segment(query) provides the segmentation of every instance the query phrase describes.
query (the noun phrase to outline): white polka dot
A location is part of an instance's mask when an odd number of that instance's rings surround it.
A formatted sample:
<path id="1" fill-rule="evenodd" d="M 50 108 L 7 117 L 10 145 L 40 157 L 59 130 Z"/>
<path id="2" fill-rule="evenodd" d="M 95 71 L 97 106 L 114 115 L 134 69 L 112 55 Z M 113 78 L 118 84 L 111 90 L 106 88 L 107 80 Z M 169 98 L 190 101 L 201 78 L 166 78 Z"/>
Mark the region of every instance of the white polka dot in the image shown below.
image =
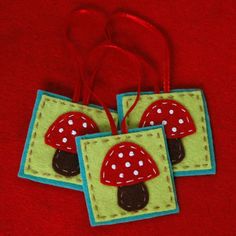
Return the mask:
<path id="1" fill-rule="evenodd" d="M 179 123 L 182 124 L 184 123 L 184 120 L 183 119 L 179 119 Z"/>
<path id="2" fill-rule="evenodd" d="M 78 133 L 74 130 L 72 130 L 71 133 L 72 135 L 76 135 Z"/>
<path id="3" fill-rule="evenodd" d="M 126 167 L 130 167 L 131 166 L 130 162 L 126 162 L 125 165 Z"/>
<path id="4" fill-rule="evenodd" d="M 162 122 L 163 125 L 166 125 L 167 123 L 166 119 L 165 121 L 164 119 Z"/>
<path id="5" fill-rule="evenodd" d="M 150 125 L 154 126 L 153 125 L 155 124 L 154 121 L 150 121 Z"/>
<path id="6" fill-rule="evenodd" d="M 162 111 L 159 107 L 159 109 L 157 109 L 157 113 L 160 113 L 158 114 L 162 113 Z"/>
<path id="7" fill-rule="evenodd" d="M 143 161 L 140 160 L 138 163 L 139 163 L 139 166 L 143 166 Z"/>
<path id="8" fill-rule="evenodd" d="M 133 174 L 136 176 L 140 173 L 136 170 L 134 170 Z"/>
<path id="9" fill-rule="evenodd" d="M 87 128 L 87 123 L 85 122 L 81 125 L 85 128 Z"/>
<path id="10" fill-rule="evenodd" d="M 114 164 L 110 167 L 114 170 L 116 169 L 116 165 Z"/>
<path id="11" fill-rule="evenodd" d="M 68 124 L 71 125 L 73 125 L 73 120 L 68 120 Z"/>
<path id="12" fill-rule="evenodd" d="M 124 154 L 123 156 L 123 153 L 119 153 L 118 156 L 119 158 L 123 158 Z"/>
<path id="13" fill-rule="evenodd" d="M 61 133 L 65 130 L 62 128 L 60 128 L 59 131 Z"/>
<path id="14" fill-rule="evenodd" d="M 62 141 L 64 143 L 68 142 L 67 141 L 67 138 L 63 138 Z"/>
<path id="15" fill-rule="evenodd" d="M 124 178 L 124 174 L 122 173 L 120 173 L 119 176 L 120 178 Z"/>
<path id="16" fill-rule="evenodd" d="M 129 156 L 134 156 L 134 152 L 132 151 L 130 151 L 129 154 Z"/>
<path id="17" fill-rule="evenodd" d="M 174 126 L 172 129 L 173 132 L 176 132 L 177 130 L 176 126 L 175 128 Z"/>
<path id="18" fill-rule="evenodd" d="M 172 110 L 173 109 L 169 110 L 169 114 L 173 114 L 175 112 Z"/>

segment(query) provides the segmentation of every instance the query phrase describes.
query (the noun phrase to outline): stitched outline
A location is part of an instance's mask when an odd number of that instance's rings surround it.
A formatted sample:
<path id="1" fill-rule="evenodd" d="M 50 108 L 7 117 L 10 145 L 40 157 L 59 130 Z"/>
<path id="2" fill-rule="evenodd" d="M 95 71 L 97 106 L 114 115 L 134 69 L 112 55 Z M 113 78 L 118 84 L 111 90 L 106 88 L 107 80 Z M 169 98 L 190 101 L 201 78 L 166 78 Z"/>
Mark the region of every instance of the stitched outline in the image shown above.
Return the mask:
<path id="1" fill-rule="evenodd" d="M 70 106 L 74 108 L 78 107 L 79 105 L 79 109 L 80 107 L 81 111 L 86 110 L 90 112 L 96 112 L 102 114 L 100 113 L 104 114 L 105 113 L 101 110 L 94 108 L 93 109 L 81 104 L 74 104 L 70 102 L 66 101 L 62 102 L 63 101 L 58 101 L 53 98 L 45 98 L 46 101 L 48 101 L 56 103 L 60 103 L 61 105 L 65 105 Z M 43 95 L 46 96 L 48 95 Z"/>
<path id="2" fill-rule="evenodd" d="M 196 168 L 200 168 L 209 166 L 209 159 L 210 161 L 208 150 L 209 150 L 208 145 L 206 134 L 206 130 L 205 125 L 206 127 L 204 116 L 201 116 L 201 120 L 202 124 L 201 128 L 203 132 L 203 137 L 202 137 L 204 144 L 205 142 L 204 149 L 207 153 L 204 156 L 204 161 L 208 162 L 206 163 L 203 162 L 200 166 L 199 164 L 180 166 L 172 166 L 173 170 L 181 170 L 181 168 L 185 169 Z M 174 99 L 174 97 L 179 96 L 181 97 L 188 96 L 194 99 L 196 97 L 197 100 L 200 100 L 200 98 L 199 94 L 188 93 L 184 93 L 178 94 L 165 96 L 160 96 L 157 98 L 151 95 L 146 96 L 141 99 L 145 99 L 150 100 L 156 99 L 154 100 L 165 99 Z M 126 109 L 130 108 L 129 107 L 129 101 L 133 102 L 134 99 L 132 98 L 128 98 L 126 102 Z M 204 110 L 201 104 L 198 105 L 201 114 L 204 113 Z M 129 114 L 127 117 L 127 124 L 130 123 Z M 151 97 L 152 99 L 149 98 Z"/>
<path id="3" fill-rule="evenodd" d="M 190 122 L 189 118 L 187 113 L 189 112 L 184 108 L 181 108 L 182 112 L 186 114 L 185 115 L 183 118 L 185 118 L 187 120 L 187 124 L 191 123 Z M 188 131 L 180 132 L 180 134 L 189 133 L 193 131 L 192 129 L 188 129 Z M 145 119 L 149 117 L 151 113 L 152 112 L 148 112 L 145 116 Z M 171 133 L 170 136 L 174 137 L 178 135 L 178 133 Z M 175 102 L 171 102 L 171 105 L 176 106 L 177 106 L 177 103 Z M 153 110 L 158 106 L 156 105 L 155 105 L 151 107 L 151 110 Z M 166 105 L 168 103 L 166 102 L 161 102 L 162 105 Z M 144 126 L 146 122 L 146 121 L 144 122 L 142 127 L 144 127 Z M 168 98 L 172 97 L 174 96 L 168 96 Z M 154 125 L 154 122 L 152 121 L 149 123 L 153 122 Z M 204 128 L 203 126 L 202 129 Z"/>
<path id="4" fill-rule="evenodd" d="M 40 122 L 41 117 L 42 119 L 42 114 L 45 107 L 46 102 L 52 102 L 57 104 L 59 103 L 62 105 L 70 106 L 74 108 L 78 107 L 81 111 L 86 110 L 89 112 L 96 112 L 100 114 L 103 113 L 104 115 L 104 112 L 95 108 L 93 108 L 93 109 L 83 105 L 79 104 L 72 104 L 68 102 L 57 101 L 56 99 L 48 98 L 48 95 L 42 95 L 45 96 L 41 99 L 40 104 L 42 101 L 42 105 L 39 105 L 38 107 L 37 114 L 38 112 L 37 117 L 35 120 L 33 131 L 30 143 L 30 149 L 28 150 L 27 159 L 26 164 L 25 162 L 24 170 L 28 170 L 29 171 L 34 175 L 42 175 L 46 177 L 52 176 L 53 178 L 57 180 L 61 180 L 63 178 L 64 180 L 73 178 L 77 183 L 82 183 L 82 179 L 81 179 L 77 177 L 68 177 L 56 174 L 53 174 L 45 172 L 40 172 L 32 168 L 31 166 L 33 154 L 33 150 L 35 141 L 35 139 L 37 136 L 37 131 L 35 131 L 35 129 L 37 130 L 39 126 Z"/>
<path id="5" fill-rule="evenodd" d="M 90 168 L 89 163 L 87 151 L 87 145 L 96 144 L 100 141 L 102 143 L 104 143 L 102 139 L 103 139 L 102 137 L 101 140 L 97 141 L 88 141 L 84 142 L 83 146 L 84 150 L 84 155 L 85 167 L 87 171 L 90 183 L 88 184 L 94 204 L 93 205 L 93 209 L 96 213 L 96 217 L 99 219 L 105 219 L 109 217 L 113 219 L 118 216 L 121 217 L 128 214 L 127 212 L 122 211 L 117 214 L 113 214 L 109 216 L 104 216 L 99 214 L 99 210 L 98 206 L 96 202 L 97 201 L 94 192 L 94 186 L 92 183 L 92 176 L 90 172 Z M 171 185 L 171 181 L 169 176 L 168 173 L 169 172 L 167 166 L 163 166 L 163 174 L 166 173 L 166 178 L 168 192 L 172 195 L 169 197 L 171 205 L 169 203 L 165 205 L 165 208 L 170 208 L 174 202 L 173 193 L 173 188 Z M 158 206 L 155 206 L 150 209 L 146 207 L 145 208 L 138 211 L 133 211 L 129 212 L 129 213 L 134 215 L 138 212 L 145 212 L 149 210 L 151 211 L 154 210 L 158 210 L 162 207 Z M 160 161 L 162 161 L 162 162 L 166 160 L 166 156 L 161 151 L 160 158 L 161 156 Z M 143 134 L 136 134 L 138 135 L 133 135 L 135 138 L 139 138 L 144 136 Z M 113 137 L 109 138 L 109 142 L 112 139 L 117 140 L 117 137 Z M 160 135 L 158 131 L 156 137 L 158 140 L 160 137 Z M 163 149 L 163 145 L 160 144 L 159 147 Z M 147 133 L 145 136 L 149 137 L 150 134 Z M 127 138 L 127 135 L 123 137 Z M 128 135 L 130 139 L 131 135 Z"/>

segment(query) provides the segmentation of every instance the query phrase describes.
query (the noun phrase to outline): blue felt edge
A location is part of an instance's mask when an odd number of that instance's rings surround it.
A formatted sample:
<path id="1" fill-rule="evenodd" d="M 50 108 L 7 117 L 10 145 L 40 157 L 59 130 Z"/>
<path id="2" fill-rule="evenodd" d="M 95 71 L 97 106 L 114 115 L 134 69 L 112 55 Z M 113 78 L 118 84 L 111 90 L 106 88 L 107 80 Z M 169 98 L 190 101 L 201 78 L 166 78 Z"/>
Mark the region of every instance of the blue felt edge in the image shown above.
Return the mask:
<path id="1" fill-rule="evenodd" d="M 179 204 L 178 206 L 176 191 L 174 182 L 174 178 L 171 166 L 171 163 L 168 151 L 168 149 L 166 148 L 167 157 L 170 168 L 171 180 L 172 182 L 175 199 L 176 205 L 176 209 L 162 212 L 150 213 L 145 214 L 136 216 L 131 216 L 124 218 L 117 219 L 106 221 L 100 222 L 96 222 L 93 212 L 91 204 L 91 200 L 89 194 L 88 184 L 86 176 L 85 169 L 84 161 L 82 155 L 82 151 L 80 143 L 82 139 L 94 139 L 92 138 L 111 136 L 111 132 L 103 132 L 105 133 L 100 133 L 82 136 L 80 137 L 76 137 L 77 152 L 78 154 L 80 164 L 82 180 L 83 182 L 83 189 L 86 201 L 91 226 L 108 225 L 110 225 L 118 223 L 122 223 L 152 218 L 154 217 L 168 215 L 172 214 L 179 213 Z M 167 144 L 165 137 L 164 127 L 161 125 L 157 126 L 147 127 L 142 128 L 130 129 L 129 132 L 131 133 L 145 131 L 145 130 L 160 129 L 161 127 L 165 142 L 165 147 L 167 147 Z"/>
<path id="2" fill-rule="evenodd" d="M 38 90 L 36 99 L 33 110 L 32 116 L 29 127 L 23 153 L 18 174 L 19 177 L 46 184 L 54 185 L 55 186 L 67 188 L 80 191 L 84 191 L 83 190 L 82 184 L 77 184 L 69 183 L 62 181 L 54 180 L 41 177 L 39 177 L 27 174 L 24 173 L 24 168 L 28 151 L 33 130 L 37 112 L 41 99 L 43 95 L 47 95 L 51 97 L 57 98 L 68 101 L 71 101 L 71 99 L 67 97 L 59 95 L 49 92 L 41 90 Z M 92 104 L 88 106 L 100 109 L 104 109 L 102 107 L 95 105 Z M 110 111 L 114 112 L 116 111 L 112 110 Z"/>
<path id="3" fill-rule="evenodd" d="M 181 171 L 174 171 L 174 175 L 175 177 L 188 176 L 207 175 L 211 175 L 216 174 L 216 165 L 215 158 L 213 141 L 211 125 L 210 124 L 210 119 L 207 106 L 206 100 L 203 91 L 200 89 L 192 88 L 194 89 L 177 89 L 169 91 L 171 92 L 189 92 L 200 91 L 203 99 L 204 109 L 204 110 L 206 117 L 207 132 L 208 140 L 210 150 L 210 156 L 212 168 L 211 169 L 203 170 L 199 170 Z M 124 116 L 122 102 L 123 97 L 126 96 L 135 95 L 138 93 L 136 92 L 127 92 L 129 93 L 124 93 L 117 95 L 117 105 L 118 117 L 121 121 Z M 153 92 L 142 92 L 141 95 L 148 94 L 156 94 Z M 163 93 L 165 92 L 160 92 Z"/>

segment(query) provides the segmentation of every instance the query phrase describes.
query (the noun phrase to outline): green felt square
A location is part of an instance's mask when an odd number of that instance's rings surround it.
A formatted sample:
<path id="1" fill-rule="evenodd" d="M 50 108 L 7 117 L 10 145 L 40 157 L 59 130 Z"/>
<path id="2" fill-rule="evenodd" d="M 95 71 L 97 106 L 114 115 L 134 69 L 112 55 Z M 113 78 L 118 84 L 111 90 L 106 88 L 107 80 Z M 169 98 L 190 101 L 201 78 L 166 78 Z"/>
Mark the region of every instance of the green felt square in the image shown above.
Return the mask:
<path id="1" fill-rule="evenodd" d="M 88 198 L 86 196 L 87 203 L 91 208 L 94 219 L 96 223 L 107 222 L 114 220 L 120 220 L 119 222 L 125 221 L 126 218 L 141 216 L 139 219 L 148 214 L 161 213 L 178 209 L 177 205 L 173 180 L 167 152 L 162 128 L 156 128 L 154 129 L 144 130 L 127 134 L 123 134 L 114 136 L 99 137 L 91 138 L 85 136 L 80 139 L 81 156 L 79 157 L 83 159 L 84 173 L 82 176 L 86 178 Z M 126 211 L 119 207 L 117 201 L 117 187 L 104 185 L 100 181 L 100 170 L 104 159 L 109 149 L 119 143 L 125 141 L 132 142 L 139 145 L 149 153 L 159 168 L 160 175 L 152 179 L 145 182 L 149 193 L 149 201 L 145 208 L 138 211 Z"/>
<path id="2" fill-rule="evenodd" d="M 182 138 L 182 142 L 184 146 L 185 150 L 185 158 L 179 163 L 174 165 L 173 169 L 175 173 L 182 172 L 207 170 L 211 170 L 213 166 L 210 150 L 210 145 L 211 137 L 209 137 L 206 118 L 206 114 L 203 97 L 201 90 L 197 90 L 193 91 L 189 91 L 155 94 L 143 94 L 134 110 L 130 114 L 127 119 L 127 123 L 130 128 L 134 128 L 138 127 L 141 117 L 146 108 L 155 101 L 159 99 L 171 99 L 175 100 L 185 106 L 191 115 L 195 124 L 196 128 L 196 133 Z M 124 115 L 133 103 L 136 96 L 134 95 L 126 95 L 122 97 L 122 106 Z"/>
<path id="3" fill-rule="evenodd" d="M 26 154 L 24 167 L 24 174 L 36 177 L 52 180 L 60 181 L 66 183 L 76 184 L 81 185 L 82 183 L 81 176 L 79 175 L 71 177 L 67 177 L 59 174 L 54 171 L 52 167 L 52 161 L 54 154 L 56 150 L 52 147 L 44 143 L 44 137 L 48 129 L 53 122 L 61 115 L 67 112 L 76 111 L 82 112 L 92 118 L 95 122 L 99 128 L 99 130 L 102 132 L 111 130 L 105 112 L 99 108 L 87 106 L 70 102 L 60 98 L 53 96 L 43 94 L 39 102 L 38 109 L 37 107 L 36 117 L 33 125 L 31 138 L 29 143 L 29 147 Z M 111 112 L 116 122 L 118 120 L 116 112 Z"/>

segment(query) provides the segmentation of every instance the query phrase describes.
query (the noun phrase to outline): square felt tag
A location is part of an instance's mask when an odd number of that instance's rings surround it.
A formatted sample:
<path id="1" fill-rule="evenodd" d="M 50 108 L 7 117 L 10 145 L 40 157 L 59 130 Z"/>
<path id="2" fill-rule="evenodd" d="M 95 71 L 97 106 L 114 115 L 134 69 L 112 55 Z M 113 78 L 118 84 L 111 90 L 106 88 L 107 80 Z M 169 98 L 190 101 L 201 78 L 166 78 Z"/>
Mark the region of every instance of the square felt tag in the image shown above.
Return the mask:
<path id="1" fill-rule="evenodd" d="M 53 158 L 58 147 L 49 145 L 52 140 L 58 138 L 61 140 L 54 144 L 65 148 L 63 145 L 68 143 L 69 141 L 74 142 L 74 137 L 76 134 L 76 123 L 72 131 L 64 129 L 58 126 L 52 125 L 59 117 L 65 114 L 75 114 L 72 112 L 80 112 L 86 116 L 91 117 L 97 126 L 100 132 L 110 131 L 110 127 L 105 113 L 100 106 L 85 106 L 80 104 L 72 103 L 71 99 L 44 91 L 38 90 L 37 96 L 30 124 L 24 149 L 19 174 L 20 177 L 47 184 L 78 190 L 82 190 L 82 182 L 80 174 L 73 176 L 65 176 L 58 173 L 53 169 L 52 164 Z M 66 132 L 70 132 L 71 137 L 67 139 L 60 137 Z M 117 123 L 117 116 L 116 112 L 112 112 L 112 115 Z M 48 130 L 57 132 L 56 136 L 48 133 Z M 71 121 L 70 119 L 67 125 L 73 127 Z M 58 123 L 62 122 L 60 125 L 64 125 L 61 118 Z M 46 145 L 45 139 L 46 134 L 48 136 Z M 73 143 L 71 146 L 67 146 L 68 149 L 73 147 Z M 67 122 L 65 118 L 64 123 Z"/>
<path id="2" fill-rule="evenodd" d="M 177 213 L 179 212 L 171 167 L 162 126 L 155 126 L 132 130 L 127 134 L 122 134 L 111 136 L 111 133 L 101 133 L 77 137 L 76 141 L 81 168 L 81 173 L 83 181 L 83 187 L 89 214 L 90 222 L 92 226 L 113 224 L 150 218 L 165 215 Z"/>
<path id="3" fill-rule="evenodd" d="M 129 116 L 128 115 L 127 122 L 129 128 L 135 128 L 141 125 L 149 126 L 158 124 L 159 122 L 165 125 L 165 130 L 167 137 L 172 135 L 174 139 L 178 132 L 180 137 L 178 137 L 182 144 L 185 154 L 184 158 L 180 162 L 173 165 L 174 175 L 177 176 L 186 176 L 212 174 L 215 174 L 216 170 L 212 135 L 206 101 L 203 92 L 198 89 L 189 89 L 185 90 L 174 90 L 168 93 L 155 94 L 151 92 L 142 93 L 140 100 L 135 108 Z M 118 113 L 120 120 L 133 103 L 137 93 L 125 93 L 117 96 L 118 104 Z M 174 149 L 181 149 L 181 145 Z M 160 120 L 156 123 L 155 118 L 157 121 L 160 117 Z M 171 124 L 173 126 L 167 126 Z M 150 119 L 145 119 L 146 117 Z"/>

